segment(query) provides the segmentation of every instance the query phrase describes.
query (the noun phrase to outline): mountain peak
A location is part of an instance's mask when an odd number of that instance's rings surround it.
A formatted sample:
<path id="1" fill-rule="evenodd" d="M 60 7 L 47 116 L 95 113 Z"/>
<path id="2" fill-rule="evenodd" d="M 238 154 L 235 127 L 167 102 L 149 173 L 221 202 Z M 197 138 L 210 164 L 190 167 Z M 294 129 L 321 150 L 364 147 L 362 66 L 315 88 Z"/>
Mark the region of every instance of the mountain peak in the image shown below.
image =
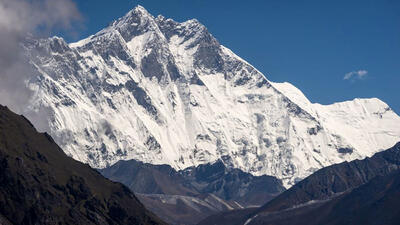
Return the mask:
<path id="1" fill-rule="evenodd" d="M 137 6 L 127 13 L 127 15 L 136 15 L 151 16 L 151 15 L 143 6 L 139 5 L 137 5 Z"/>
<path id="2" fill-rule="evenodd" d="M 117 20 L 117 23 L 122 21 L 127 22 L 137 22 L 137 20 L 148 20 L 148 19 L 152 20 L 156 19 L 143 7 L 144 6 L 138 5 L 136 7 L 131 10 L 122 17 L 121 18 Z M 134 19 L 133 21 L 131 20 Z"/>
<path id="3" fill-rule="evenodd" d="M 134 37 L 145 33 L 149 31 L 154 31 L 159 32 L 159 30 L 154 17 L 142 6 L 138 5 L 138 6 L 131 10 L 127 14 L 116 21 L 112 24 L 111 28 L 118 30 L 126 41 L 128 41 Z"/>
<path id="4" fill-rule="evenodd" d="M 155 18 L 141 6 L 137 6 L 110 26 L 90 37 L 77 43 L 70 44 L 72 51 L 63 51 L 61 43 L 55 41 L 49 53 L 37 58 L 34 53 L 42 50 L 41 46 L 29 50 L 41 79 L 32 80 L 36 98 L 28 108 L 35 109 L 46 105 L 54 112 L 49 122 L 52 134 L 70 155 L 95 167 L 103 167 L 122 159 L 133 159 L 155 164 L 168 164 L 177 170 L 222 159 L 227 168 L 239 168 L 257 175 L 273 175 L 283 179 L 287 185 L 326 165 L 368 156 L 393 144 L 400 136 L 399 117 L 376 103 L 339 104 L 324 106 L 313 104 L 298 90 L 291 85 L 270 84 L 261 72 L 220 44 L 197 19 L 193 19 L 182 23 L 159 16 Z M 224 169 L 220 163 L 215 169 Z"/>

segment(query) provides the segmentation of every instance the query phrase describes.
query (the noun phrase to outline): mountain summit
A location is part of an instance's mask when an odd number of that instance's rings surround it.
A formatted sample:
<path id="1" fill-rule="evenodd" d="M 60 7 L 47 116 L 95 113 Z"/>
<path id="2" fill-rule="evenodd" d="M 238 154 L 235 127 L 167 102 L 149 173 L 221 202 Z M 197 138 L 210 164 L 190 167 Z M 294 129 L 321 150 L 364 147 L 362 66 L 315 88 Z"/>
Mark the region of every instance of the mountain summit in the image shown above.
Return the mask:
<path id="1" fill-rule="evenodd" d="M 226 166 L 238 168 L 256 175 L 266 174 L 278 177 L 288 186 L 318 169 L 336 163 L 370 156 L 378 150 L 390 147 L 400 139 L 400 118 L 383 102 L 377 99 L 361 99 L 329 105 L 312 104 L 298 89 L 288 83 L 273 83 L 266 79 L 263 74 L 217 41 L 197 19 L 180 23 L 160 16 L 155 18 L 142 7 L 138 6 L 103 30 L 79 42 L 68 44 L 59 37 L 31 41 L 26 45 L 27 55 L 36 69 L 36 75 L 27 83 L 34 92 L 31 103 L 27 108 L 34 112 L 44 108 L 49 115 L 47 129 L 67 154 L 94 167 L 103 168 L 122 159 L 133 159 L 155 164 L 169 164 L 177 170 L 221 159 Z"/>

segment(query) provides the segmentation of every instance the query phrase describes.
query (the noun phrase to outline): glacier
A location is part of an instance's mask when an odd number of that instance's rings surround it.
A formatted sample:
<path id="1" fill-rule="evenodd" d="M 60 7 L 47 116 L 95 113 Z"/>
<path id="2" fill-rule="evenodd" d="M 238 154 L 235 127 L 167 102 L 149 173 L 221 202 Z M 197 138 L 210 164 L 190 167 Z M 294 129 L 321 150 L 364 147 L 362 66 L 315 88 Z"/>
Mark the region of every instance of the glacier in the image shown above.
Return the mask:
<path id="1" fill-rule="evenodd" d="M 360 159 L 392 146 L 400 140 L 400 117 L 385 103 L 378 99 L 359 99 L 327 105 L 311 103 L 300 90 L 289 83 L 277 83 L 270 81 L 259 71 L 216 40 L 200 22 L 194 19 L 180 23 L 162 16 L 154 17 L 140 5 L 97 33 L 75 43 L 67 43 L 60 37 L 41 39 L 28 38 L 24 46 L 26 54 L 35 71 L 27 85 L 33 93 L 25 113 L 31 115 L 47 111 L 48 123 L 46 129 L 69 156 L 98 168 L 104 168 L 120 160 L 134 159 L 153 164 L 168 164 L 178 170 L 197 165 L 222 160 L 227 166 L 238 168 L 256 175 L 270 175 L 281 178 L 287 188 L 320 168 L 347 160 Z"/>

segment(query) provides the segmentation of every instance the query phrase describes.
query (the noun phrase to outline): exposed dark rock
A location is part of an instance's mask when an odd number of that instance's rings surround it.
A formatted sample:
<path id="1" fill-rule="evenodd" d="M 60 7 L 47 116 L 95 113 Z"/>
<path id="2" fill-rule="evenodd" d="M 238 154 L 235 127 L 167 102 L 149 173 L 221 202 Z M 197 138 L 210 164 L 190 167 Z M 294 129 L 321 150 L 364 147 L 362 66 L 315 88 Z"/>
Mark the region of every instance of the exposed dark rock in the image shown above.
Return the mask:
<path id="1" fill-rule="evenodd" d="M 221 56 L 219 44 L 215 38 L 210 35 L 212 34 L 207 34 L 209 35 L 204 35 L 204 36 L 199 45 L 196 53 L 195 54 L 195 65 L 202 69 L 209 69 L 213 71 L 218 72 L 222 71 L 223 69 L 224 62 Z"/>
<path id="2" fill-rule="evenodd" d="M 320 130 L 322 130 L 322 127 L 318 125 L 315 127 L 310 128 L 307 130 L 310 135 L 317 135 Z"/>
<path id="3" fill-rule="evenodd" d="M 59 38 L 52 38 L 50 42 L 49 41 L 50 49 L 53 51 L 61 54 L 66 52 L 71 50 L 70 49 L 68 46 L 68 45 L 63 39 Z"/>
<path id="4" fill-rule="evenodd" d="M 344 154 L 349 154 L 353 153 L 353 149 L 351 148 L 345 147 L 347 148 L 340 148 L 339 147 L 338 152 Z"/>
<path id="5" fill-rule="evenodd" d="M 159 150 L 161 149 L 161 147 L 159 143 L 157 141 L 153 136 L 149 136 L 145 143 L 145 144 L 148 148 L 150 151 Z"/>
<path id="6" fill-rule="evenodd" d="M 157 109 L 155 107 L 152 103 L 151 99 L 150 98 L 147 94 L 147 92 L 137 85 L 139 84 L 132 80 L 130 80 L 125 83 L 125 85 L 126 89 L 131 92 L 134 97 L 139 105 L 140 105 L 148 112 L 149 112 L 151 116 L 157 117 L 158 113 Z"/>
<path id="7" fill-rule="evenodd" d="M 175 64 L 171 62 L 170 61 L 167 65 L 167 70 L 170 76 L 171 80 L 175 81 L 176 80 L 180 79 L 182 76 L 179 71 Z"/>
<path id="8" fill-rule="evenodd" d="M 103 90 L 109 93 L 114 93 L 120 91 L 124 86 L 123 84 L 115 85 L 109 83 L 105 81 L 103 81 L 102 86 Z"/>
<path id="9" fill-rule="evenodd" d="M 257 87 L 261 88 L 262 87 L 268 87 L 269 88 L 271 86 L 269 82 L 265 79 L 263 79 L 257 83 Z"/>
<path id="10" fill-rule="evenodd" d="M 241 77 L 234 82 L 235 86 L 241 86 L 247 84 L 247 82 L 251 80 L 251 77 L 249 76 L 244 76 L 246 77 Z"/>
<path id="11" fill-rule="evenodd" d="M 148 55 L 142 59 L 141 64 L 141 70 L 144 76 L 149 78 L 156 77 L 159 82 L 164 76 L 165 78 L 165 73 L 163 67 L 163 65 L 159 62 L 157 54 L 157 50 L 152 50 L 149 55 Z M 172 68 L 171 66 L 170 70 Z"/>
<path id="12" fill-rule="evenodd" d="M 199 78 L 197 74 L 194 74 L 192 78 L 190 80 L 190 84 L 195 84 L 200 86 L 204 86 L 205 85 L 201 79 Z"/>
<path id="13" fill-rule="evenodd" d="M 177 29 L 177 27 L 179 24 L 179 23 L 171 19 L 167 19 L 161 15 L 156 18 L 156 21 L 160 30 L 168 40 L 174 35 L 177 35 L 181 33 L 182 31 Z"/>

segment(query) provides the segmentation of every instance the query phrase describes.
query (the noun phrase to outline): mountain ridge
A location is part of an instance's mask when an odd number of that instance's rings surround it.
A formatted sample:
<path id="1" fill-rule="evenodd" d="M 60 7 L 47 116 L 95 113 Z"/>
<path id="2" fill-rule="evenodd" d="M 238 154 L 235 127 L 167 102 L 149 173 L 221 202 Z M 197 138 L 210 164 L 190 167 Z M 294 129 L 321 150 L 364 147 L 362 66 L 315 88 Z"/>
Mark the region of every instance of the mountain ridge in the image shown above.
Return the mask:
<path id="1" fill-rule="evenodd" d="M 198 224 L 216 224 L 220 225 L 227 224 L 231 225 L 254 224 L 387 224 L 389 217 L 391 220 L 390 224 L 395 224 L 396 210 L 400 202 L 394 196 L 399 195 L 398 186 L 400 179 L 400 142 L 399 142 L 391 148 L 377 153 L 373 156 L 362 160 L 358 160 L 332 165 L 321 169 L 296 184 L 261 207 L 243 210 L 239 209 L 234 211 L 216 214 L 207 218 Z M 390 194 L 385 197 L 386 193 L 391 188 Z M 392 180 L 398 183 L 394 186 Z M 375 212 L 375 206 L 379 207 Z M 352 207 L 344 207 L 348 205 Z"/>
<path id="2" fill-rule="evenodd" d="M 200 165 L 196 167 L 190 167 L 180 171 L 175 171 L 170 165 L 154 165 L 133 160 L 127 161 L 120 161 L 110 167 L 99 170 L 104 176 L 114 181 L 122 183 L 129 187 L 146 207 L 162 219 L 171 224 L 196 224 L 211 215 L 226 211 L 243 208 L 260 206 L 266 203 L 285 190 L 281 181 L 276 178 L 264 175 L 259 177 L 253 176 L 238 169 L 228 168 L 220 161 L 213 164 L 209 163 Z"/>
<path id="3" fill-rule="evenodd" d="M 180 171 L 176 171 L 168 165 L 154 165 L 133 160 L 127 161 L 120 161 L 112 166 L 99 170 L 104 176 L 114 181 L 120 182 L 124 184 L 136 193 L 145 194 L 160 194 L 190 196 L 192 197 L 204 194 L 212 194 L 226 201 L 234 201 L 244 207 L 258 206 L 262 205 L 280 193 L 285 190 L 281 181 L 276 178 L 269 176 L 254 176 L 238 169 L 228 168 L 220 161 L 213 163 L 203 164 L 196 167 L 190 167 Z"/>
<path id="4" fill-rule="evenodd" d="M 400 118 L 384 103 L 375 99 L 366 99 L 335 105 L 324 106 L 310 103 L 301 92 L 292 86 L 268 81 L 259 71 L 217 41 L 196 19 L 180 23 L 160 16 L 155 18 L 142 7 L 137 7 L 108 27 L 87 38 L 75 43 L 68 44 L 60 38 L 32 40 L 26 45 L 27 55 L 37 71 L 28 84 L 34 93 L 26 114 L 34 114 L 43 109 L 49 112 L 48 127 L 50 133 L 67 154 L 96 168 L 103 168 L 122 159 L 134 159 L 154 164 L 169 164 L 177 170 L 219 160 L 228 166 L 241 169 L 256 175 L 271 175 L 282 179 L 287 187 L 322 167 L 347 160 L 360 159 L 393 145 L 400 136 Z"/>

